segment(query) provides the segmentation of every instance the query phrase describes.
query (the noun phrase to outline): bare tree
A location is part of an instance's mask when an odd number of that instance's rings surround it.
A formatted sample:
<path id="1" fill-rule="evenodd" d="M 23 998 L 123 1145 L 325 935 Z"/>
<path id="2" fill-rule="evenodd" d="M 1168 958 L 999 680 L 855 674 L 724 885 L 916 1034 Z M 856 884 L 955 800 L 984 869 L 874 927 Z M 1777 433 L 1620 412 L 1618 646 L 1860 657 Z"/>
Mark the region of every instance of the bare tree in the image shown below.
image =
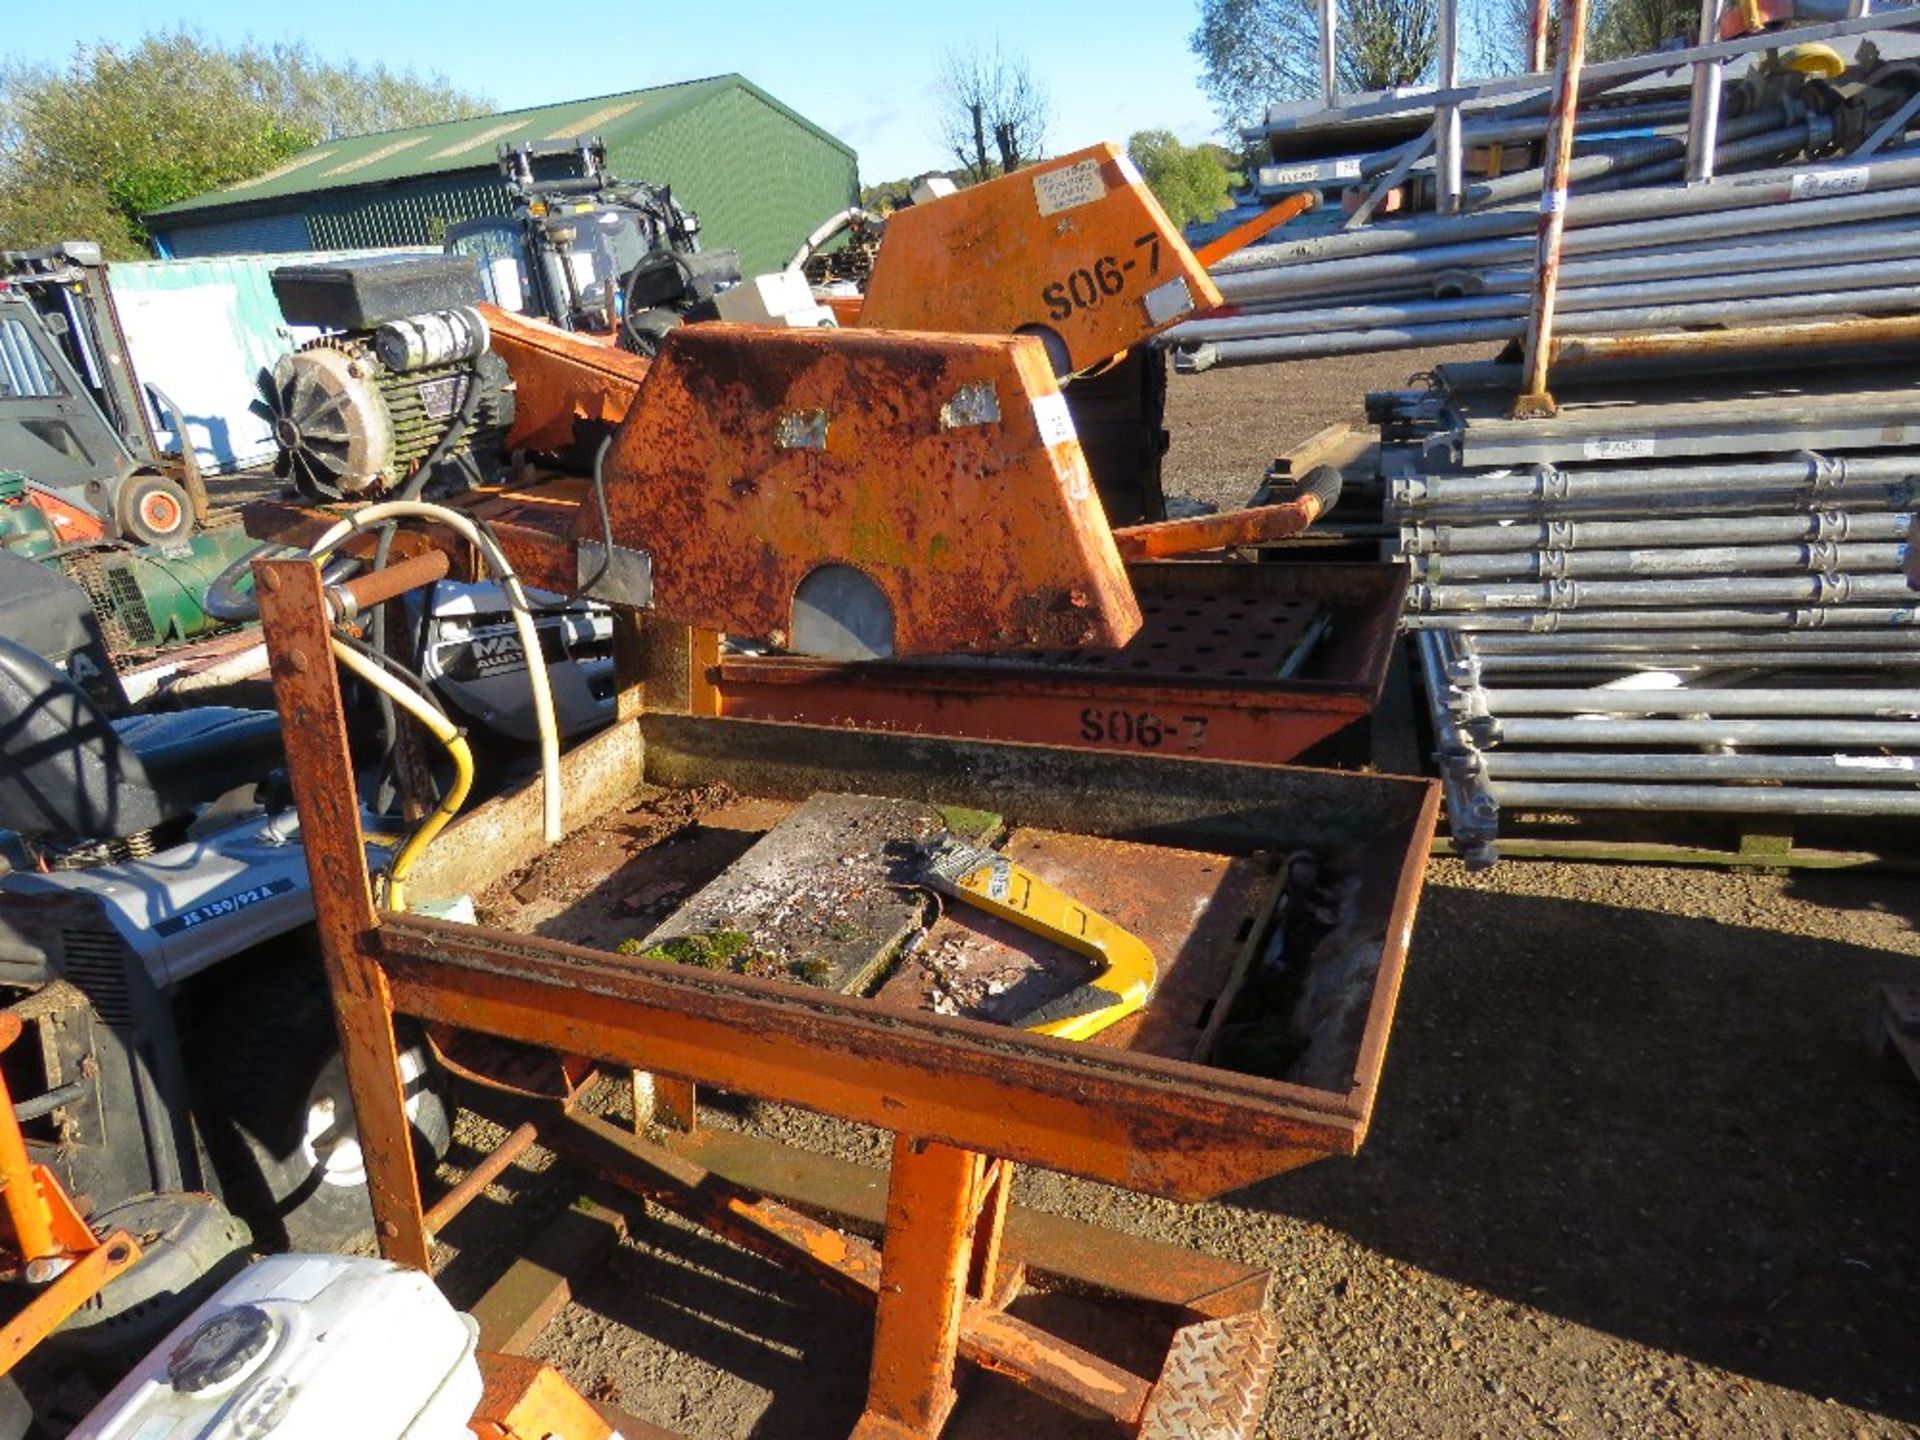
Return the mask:
<path id="1" fill-rule="evenodd" d="M 1199 24 L 1188 41 L 1202 65 L 1202 84 L 1228 128 L 1238 128 L 1256 121 L 1271 101 L 1303 98 L 1319 94 L 1319 18 L 1317 0 L 1201 0 Z M 1338 0 L 1337 77 L 1343 91 L 1378 90 L 1411 84 L 1428 77 L 1437 53 L 1438 0 Z"/>
<path id="2" fill-rule="evenodd" d="M 1034 78 L 1023 56 L 1008 55 L 997 43 L 991 48 L 952 49 L 943 58 L 938 84 L 940 106 L 938 118 L 940 140 L 976 183 L 1042 158 L 1053 109 L 1047 88 Z"/>

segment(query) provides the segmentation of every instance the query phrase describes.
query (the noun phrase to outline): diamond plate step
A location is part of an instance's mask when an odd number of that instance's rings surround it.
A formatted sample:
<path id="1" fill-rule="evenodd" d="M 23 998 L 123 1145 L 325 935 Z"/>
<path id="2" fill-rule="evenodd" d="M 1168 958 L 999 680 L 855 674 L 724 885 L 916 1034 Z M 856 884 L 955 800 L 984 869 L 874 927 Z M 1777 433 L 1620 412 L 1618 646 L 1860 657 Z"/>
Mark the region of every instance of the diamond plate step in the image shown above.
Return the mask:
<path id="1" fill-rule="evenodd" d="M 1277 1328 L 1270 1314 L 1260 1310 L 1193 1324 L 1175 1333 L 1161 1375 L 1150 1395 L 1137 1440 L 1249 1440 L 1259 1423 L 1277 1344 Z"/>

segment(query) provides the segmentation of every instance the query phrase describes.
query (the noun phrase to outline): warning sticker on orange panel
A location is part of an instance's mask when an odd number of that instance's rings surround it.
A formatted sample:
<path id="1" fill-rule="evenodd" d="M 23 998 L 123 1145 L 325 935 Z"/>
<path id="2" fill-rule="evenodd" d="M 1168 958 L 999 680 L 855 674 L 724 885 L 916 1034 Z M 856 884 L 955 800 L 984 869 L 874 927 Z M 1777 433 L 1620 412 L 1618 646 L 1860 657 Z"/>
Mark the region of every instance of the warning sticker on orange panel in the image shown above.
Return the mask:
<path id="1" fill-rule="evenodd" d="M 1068 166 L 1034 175 L 1033 182 L 1038 215 L 1044 217 L 1099 200 L 1106 194 L 1107 186 L 1101 174 L 1100 160 L 1090 158 Z"/>

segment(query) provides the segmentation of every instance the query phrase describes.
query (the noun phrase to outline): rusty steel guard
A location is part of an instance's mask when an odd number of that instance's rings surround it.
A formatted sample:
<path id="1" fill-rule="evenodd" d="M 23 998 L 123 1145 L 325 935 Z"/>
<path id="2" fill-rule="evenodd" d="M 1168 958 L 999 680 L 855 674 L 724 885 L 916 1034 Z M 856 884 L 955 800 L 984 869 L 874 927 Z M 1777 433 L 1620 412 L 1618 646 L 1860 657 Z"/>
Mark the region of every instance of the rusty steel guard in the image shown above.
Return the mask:
<path id="1" fill-rule="evenodd" d="M 674 331 L 638 391 L 603 466 L 614 542 L 654 555 L 653 609 L 674 619 L 783 647 L 795 644 L 795 594 L 812 573 L 833 566 L 856 572 L 883 597 L 891 613 L 891 639 L 878 653 L 907 654 L 1124 644 L 1140 627 L 1139 609 L 1041 344 L 1031 339 L 763 328 L 713 324 Z M 583 505 L 573 532 L 577 541 L 599 541 L 599 516 Z"/>

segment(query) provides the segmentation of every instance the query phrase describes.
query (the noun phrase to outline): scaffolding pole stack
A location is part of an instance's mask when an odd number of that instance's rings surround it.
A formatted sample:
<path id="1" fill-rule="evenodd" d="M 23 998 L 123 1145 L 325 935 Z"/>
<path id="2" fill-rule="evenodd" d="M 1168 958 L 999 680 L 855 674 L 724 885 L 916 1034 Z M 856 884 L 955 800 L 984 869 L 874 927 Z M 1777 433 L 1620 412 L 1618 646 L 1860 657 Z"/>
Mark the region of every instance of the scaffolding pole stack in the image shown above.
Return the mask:
<path id="1" fill-rule="evenodd" d="M 1920 366 L 1909 359 L 1699 378 L 1692 363 L 1635 364 L 1563 382 L 1557 417 L 1516 423 L 1486 402 L 1513 393 L 1511 366 L 1440 367 L 1429 389 L 1369 397 L 1382 429 L 1382 485 L 1391 552 L 1414 572 L 1407 613 L 1429 702 L 1454 845 L 1476 867 L 1497 859 L 1504 814 L 1614 812 L 1878 820 L 1920 817 L 1920 609 L 1902 571 L 1920 479 L 1920 431 L 1898 418 L 1920 414 Z"/>

